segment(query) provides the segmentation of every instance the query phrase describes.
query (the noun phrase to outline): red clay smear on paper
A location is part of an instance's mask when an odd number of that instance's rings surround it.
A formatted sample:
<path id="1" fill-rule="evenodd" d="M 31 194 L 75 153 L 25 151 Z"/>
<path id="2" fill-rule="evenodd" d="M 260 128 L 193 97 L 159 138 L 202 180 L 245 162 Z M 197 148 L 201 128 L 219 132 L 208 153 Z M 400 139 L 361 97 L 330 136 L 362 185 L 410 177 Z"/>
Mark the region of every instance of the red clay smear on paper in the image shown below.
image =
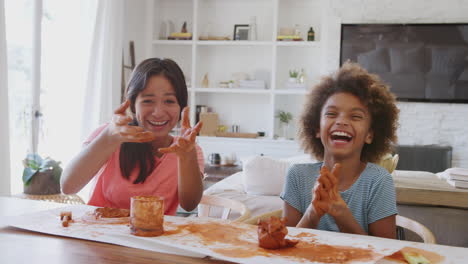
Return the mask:
<path id="1" fill-rule="evenodd" d="M 243 258 L 258 256 L 263 256 L 268 257 L 275 256 L 288 258 L 298 262 L 312 261 L 326 263 L 346 263 L 352 261 L 364 261 L 375 260 L 381 255 L 370 249 L 342 246 L 332 246 L 315 242 L 315 239 L 308 241 L 302 240 L 295 247 L 276 250 L 269 250 L 258 247 L 258 243 L 245 240 L 245 236 L 250 236 L 251 240 L 257 241 L 256 230 L 257 226 L 247 227 L 241 227 L 220 223 L 192 223 L 180 225 L 175 225 L 172 223 L 166 223 L 169 230 L 164 233 L 165 236 L 188 233 L 199 237 L 203 245 L 229 244 L 221 248 L 212 248 L 213 251 L 228 257 Z M 316 236 L 304 232 L 292 237 L 301 238 L 310 238 Z"/>
<path id="2" fill-rule="evenodd" d="M 75 220 L 75 222 L 90 225 L 124 225 L 129 224 L 130 220 L 130 218 L 129 217 L 109 218 L 102 218 L 100 217 L 96 218 L 96 217 L 93 213 L 89 212 L 88 212 L 81 217 Z"/>

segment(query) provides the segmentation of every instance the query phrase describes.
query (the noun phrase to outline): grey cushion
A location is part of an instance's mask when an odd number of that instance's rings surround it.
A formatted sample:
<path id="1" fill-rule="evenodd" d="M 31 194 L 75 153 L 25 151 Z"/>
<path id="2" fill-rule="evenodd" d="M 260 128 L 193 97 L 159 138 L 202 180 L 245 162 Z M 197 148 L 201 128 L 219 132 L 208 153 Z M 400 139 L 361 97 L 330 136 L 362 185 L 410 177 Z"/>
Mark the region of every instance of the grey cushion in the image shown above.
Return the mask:
<path id="1" fill-rule="evenodd" d="M 376 48 L 396 48 L 409 49 L 414 48 L 421 47 L 425 44 L 421 42 L 406 42 L 396 41 L 376 40 L 375 42 Z"/>
<path id="2" fill-rule="evenodd" d="M 357 61 L 362 67 L 366 68 L 369 72 L 378 73 L 389 72 L 390 70 L 389 60 L 388 55 L 388 50 L 386 49 L 377 49 L 375 50 L 374 50 L 359 54 L 357 57 Z"/>
<path id="3" fill-rule="evenodd" d="M 468 81 L 457 81 L 455 85 L 455 98 L 458 99 L 468 99 Z"/>
<path id="4" fill-rule="evenodd" d="M 390 48 L 390 52 L 391 72 L 394 73 L 423 73 L 424 71 L 425 61 L 424 50 L 423 46 L 417 46 L 415 47 L 404 47 Z"/>
<path id="5" fill-rule="evenodd" d="M 342 48 L 342 62 L 344 62 L 348 60 L 348 59 L 354 62 L 357 62 L 357 56 L 361 53 L 366 52 L 370 50 L 374 50 L 375 48 L 374 43 L 370 42 L 366 40 L 354 40 L 352 41 L 347 43 L 343 43 Z"/>
<path id="6" fill-rule="evenodd" d="M 426 98 L 431 99 L 451 99 L 455 98 L 455 88 L 452 79 L 449 75 L 445 74 L 428 73 L 426 76 Z"/>
<path id="7" fill-rule="evenodd" d="M 390 86 L 390 91 L 398 95 L 399 98 L 421 98 L 421 99 L 425 98 L 425 75 L 422 73 L 403 73 L 399 74 L 389 73 L 382 73 L 378 75 Z"/>
<path id="8" fill-rule="evenodd" d="M 435 74 L 447 75 L 452 79 L 456 78 L 464 69 L 465 57 L 468 53 L 468 47 L 461 46 L 457 47 L 453 46 L 433 46 L 431 54 L 431 68 L 430 73 Z"/>

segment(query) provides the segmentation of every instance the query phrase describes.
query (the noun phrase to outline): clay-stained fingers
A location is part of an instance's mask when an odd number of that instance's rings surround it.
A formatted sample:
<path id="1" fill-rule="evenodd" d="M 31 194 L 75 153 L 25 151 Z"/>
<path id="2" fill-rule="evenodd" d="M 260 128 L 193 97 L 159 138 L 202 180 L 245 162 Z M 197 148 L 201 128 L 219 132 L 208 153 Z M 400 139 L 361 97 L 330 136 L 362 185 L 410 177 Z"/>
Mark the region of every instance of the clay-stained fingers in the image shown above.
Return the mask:
<path id="1" fill-rule="evenodd" d="M 116 114 L 120 114 L 125 115 L 125 113 L 126 109 L 130 106 L 130 102 L 131 101 L 127 100 L 121 104 L 114 112 Z"/>
<path id="2" fill-rule="evenodd" d="M 331 172 L 330 179 L 331 180 L 333 184 L 337 186 L 339 182 L 339 177 L 341 170 L 341 164 L 337 163 L 336 163 L 333 168 Z"/>
<path id="3" fill-rule="evenodd" d="M 330 201 L 331 197 L 330 194 L 331 193 L 323 188 L 324 187 L 318 186 L 320 187 L 316 189 L 316 193 L 318 193 L 319 194 L 320 200 L 326 201 Z"/>
<path id="4" fill-rule="evenodd" d="M 195 139 L 198 134 L 200 131 L 203 125 L 203 121 L 202 123 L 201 121 L 197 123 L 192 129 L 190 133 L 189 138 L 191 142 L 195 142 Z"/>
<path id="5" fill-rule="evenodd" d="M 123 126 L 119 128 L 119 134 L 124 135 L 133 135 L 146 132 L 146 133 L 150 133 L 153 134 L 151 132 L 147 131 L 142 127 L 136 126 Z"/>
<path id="6" fill-rule="evenodd" d="M 134 142 L 139 143 L 153 141 L 155 138 L 154 134 L 152 132 L 146 131 L 144 132 L 139 132 L 135 133 L 131 132 L 119 132 L 120 136 L 124 138 L 124 142 Z"/>
<path id="7" fill-rule="evenodd" d="M 313 200 L 329 201 L 330 200 L 330 196 L 328 191 L 327 191 L 319 184 L 318 184 L 314 187 L 313 192 Z"/>
<path id="8" fill-rule="evenodd" d="M 314 209 L 315 209 L 320 213 L 323 215 L 324 214 L 328 212 L 329 208 L 329 203 L 325 201 L 319 200 L 314 202 Z"/>
<path id="9" fill-rule="evenodd" d="M 329 172 L 328 168 L 324 165 L 323 164 L 320 170 L 320 175 L 325 174 Z"/>
<path id="10" fill-rule="evenodd" d="M 318 181 L 326 191 L 328 191 L 333 188 L 333 185 L 330 179 L 329 178 L 328 173 L 324 174 L 321 174 L 318 179 Z"/>
<path id="11" fill-rule="evenodd" d="M 190 142 L 185 138 L 178 138 L 175 144 L 176 145 L 180 147 L 182 149 L 183 149 L 187 148 L 190 144 Z"/>
<path id="12" fill-rule="evenodd" d="M 136 126 L 131 126 L 125 125 L 127 126 L 121 126 L 118 130 L 119 135 L 124 138 L 125 143 L 126 142 L 139 142 L 137 143 L 153 141 L 155 137 L 153 133 L 149 131 L 144 131 L 146 130 L 142 127 Z"/>
<path id="13" fill-rule="evenodd" d="M 182 121 L 181 125 L 182 131 L 191 127 L 190 125 L 189 114 L 189 106 L 185 107 L 184 108 L 182 111 Z"/>
<path id="14" fill-rule="evenodd" d="M 112 118 L 112 122 L 119 126 L 121 126 L 128 125 L 132 120 L 133 119 L 129 116 L 124 115 L 120 114 L 115 114 Z"/>
<path id="15" fill-rule="evenodd" d="M 320 198 L 320 193 L 318 191 L 319 186 L 320 188 L 320 184 L 316 183 L 313 189 L 312 190 L 312 196 L 313 200 L 320 199 L 321 197 Z"/>
<path id="16" fill-rule="evenodd" d="M 175 145 L 170 145 L 172 146 L 164 148 L 160 148 L 157 150 L 161 153 L 165 153 L 163 154 L 176 152 L 180 149 L 179 147 Z"/>
<path id="17" fill-rule="evenodd" d="M 323 205 L 324 205 L 319 192 L 315 191 L 314 193 L 314 197 L 312 201 L 312 205 L 314 209 L 314 210 L 318 216 L 321 216 L 325 214 L 326 212 L 326 210 L 324 210 Z"/>

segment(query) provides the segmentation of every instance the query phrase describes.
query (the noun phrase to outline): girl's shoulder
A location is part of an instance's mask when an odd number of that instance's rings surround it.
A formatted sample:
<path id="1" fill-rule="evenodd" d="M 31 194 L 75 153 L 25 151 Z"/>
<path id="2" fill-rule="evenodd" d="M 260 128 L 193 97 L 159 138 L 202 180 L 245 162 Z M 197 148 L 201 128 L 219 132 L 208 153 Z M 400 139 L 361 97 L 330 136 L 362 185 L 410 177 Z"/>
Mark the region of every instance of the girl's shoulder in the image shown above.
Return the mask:
<path id="1" fill-rule="evenodd" d="M 372 163 L 369 162 L 366 167 L 362 174 L 363 177 L 372 182 L 380 182 L 385 180 L 392 179 L 392 177 L 390 173 L 384 168 L 376 164 Z"/>
<path id="2" fill-rule="evenodd" d="M 317 174 L 320 170 L 321 167 L 323 163 L 322 162 L 318 162 L 316 163 L 298 163 L 290 165 L 289 169 L 289 173 L 291 174 L 308 176 L 311 174 Z"/>

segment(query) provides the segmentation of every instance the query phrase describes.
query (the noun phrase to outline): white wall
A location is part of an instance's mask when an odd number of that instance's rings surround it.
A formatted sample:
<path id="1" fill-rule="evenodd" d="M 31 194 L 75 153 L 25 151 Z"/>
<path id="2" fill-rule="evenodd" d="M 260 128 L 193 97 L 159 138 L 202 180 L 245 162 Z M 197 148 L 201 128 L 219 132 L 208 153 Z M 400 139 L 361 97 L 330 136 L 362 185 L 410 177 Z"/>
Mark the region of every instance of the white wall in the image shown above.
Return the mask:
<path id="1" fill-rule="evenodd" d="M 326 16 L 326 33 L 327 61 L 324 67 L 325 72 L 336 69 L 339 65 L 340 23 L 468 23 L 468 1 L 458 0 L 449 0 L 445 1 L 435 0 L 382 0 L 378 1 L 372 0 L 331 0 L 329 4 Z M 400 127 L 398 131 L 399 143 L 406 145 L 424 145 L 429 144 L 448 145 L 453 147 L 453 156 L 452 167 L 468 167 L 468 104 L 417 103 L 401 102 L 397 104 L 400 109 Z"/>
<path id="2" fill-rule="evenodd" d="M 147 45 L 146 41 L 148 32 L 145 18 L 147 10 L 146 9 L 146 1 L 138 0 L 140 1 L 128 0 L 124 0 L 124 16 L 125 14 L 124 23 L 124 41 L 123 45 L 125 62 L 126 65 L 130 65 L 129 50 L 129 41 L 134 41 L 135 49 L 135 60 L 136 64 L 142 61 L 145 57 Z M 127 73 L 131 72 L 128 69 Z"/>

